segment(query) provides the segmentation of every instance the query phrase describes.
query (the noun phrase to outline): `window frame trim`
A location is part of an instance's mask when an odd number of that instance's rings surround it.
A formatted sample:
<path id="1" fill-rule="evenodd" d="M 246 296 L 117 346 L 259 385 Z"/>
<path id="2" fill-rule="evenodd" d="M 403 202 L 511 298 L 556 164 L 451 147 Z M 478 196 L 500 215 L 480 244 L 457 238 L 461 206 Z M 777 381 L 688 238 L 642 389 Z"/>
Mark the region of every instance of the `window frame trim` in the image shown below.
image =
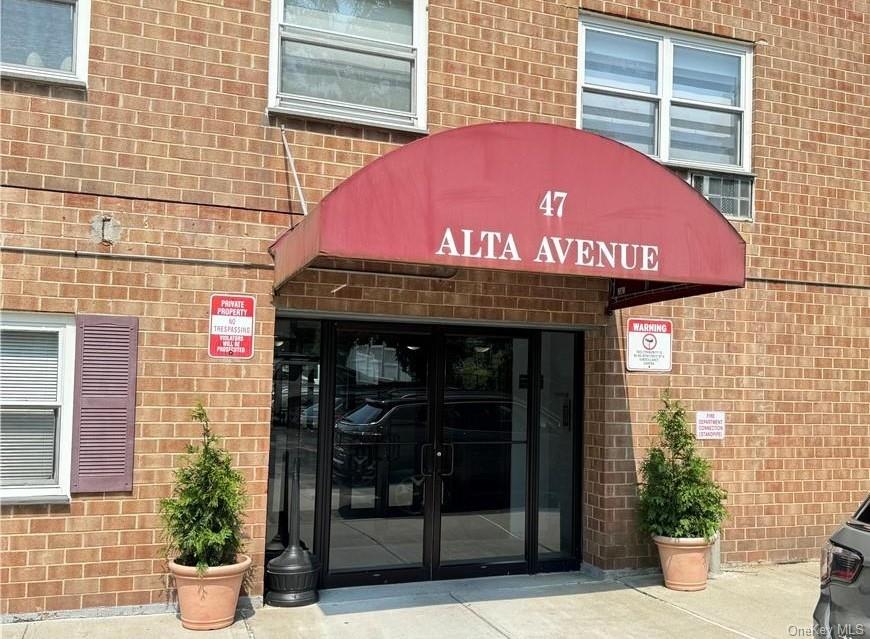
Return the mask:
<path id="1" fill-rule="evenodd" d="M 668 166 L 744 175 L 752 175 L 752 111 L 753 43 L 725 39 L 708 34 L 692 33 L 666 26 L 639 24 L 633 21 L 603 16 L 581 11 L 579 19 L 578 42 L 576 128 L 582 129 L 584 89 L 603 94 L 658 101 L 658 116 L 655 133 L 657 144 L 656 154 L 646 156 Z M 585 82 L 585 33 L 590 29 L 611 34 L 658 41 L 658 94 L 628 91 Z M 707 109 L 721 112 L 741 114 L 737 165 L 674 159 L 670 158 L 670 113 L 672 103 L 678 106 Z M 740 75 L 739 107 L 675 98 L 673 94 L 674 45 L 737 56 L 741 60 Z"/>
<path id="2" fill-rule="evenodd" d="M 427 123 L 428 107 L 428 0 L 413 0 L 412 31 L 412 42 L 408 45 L 389 43 L 361 36 L 336 35 L 337 43 L 331 44 L 336 48 L 371 55 L 409 60 L 411 65 L 411 109 L 407 114 L 373 107 L 280 92 L 281 44 L 288 34 L 293 41 L 307 42 L 306 33 L 312 36 L 318 34 L 325 38 L 332 34 L 327 30 L 289 25 L 283 21 L 284 0 L 273 0 L 271 4 L 269 38 L 269 60 L 267 114 L 281 114 L 340 123 L 345 123 L 420 133 L 428 133 Z M 355 39 L 365 46 L 356 48 L 352 46 Z M 410 59 L 404 51 L 410 52 Z"/>
<path id="3" fill-rule="evenodd" d="M 73 28 L 73 70 L 69 72 L 8 63 L 0 64 L 0 75 L 10 78 L 63 85 L 87 89 L 88 75 L 89 49 L 91 21 L 91 0 L 49 0 L 57 4 L 69 4 L 74 6 L 75 16 Z"/>
<path id="4" fill-rule="evenodd" d="M 76 330 L 74 315 L 69 315 L 4 311 L 0 317 L 0 329 L 7 330 L 57 333 L 59 341 L 58 348 L 58 432 L 56 438 L 57 483 L 50 485 L 35 484 L 31 486 L 0 487 L 0 501 L 5 504 L 26 503 L 68 503 L 70 496 L 73 420 L 73 408 L 75 373 Z M 8 405 L 25 406 L 19 402 Z"/>

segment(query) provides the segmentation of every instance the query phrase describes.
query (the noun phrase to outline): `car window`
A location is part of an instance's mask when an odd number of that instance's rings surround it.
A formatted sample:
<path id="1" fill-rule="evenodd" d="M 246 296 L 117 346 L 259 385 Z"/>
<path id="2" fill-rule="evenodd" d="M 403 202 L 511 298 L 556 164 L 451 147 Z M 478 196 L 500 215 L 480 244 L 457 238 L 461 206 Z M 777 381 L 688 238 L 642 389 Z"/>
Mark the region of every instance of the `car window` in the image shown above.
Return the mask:
<path id="1" fill-rule="evenodd" d="M 370 404 L 363 404 L 361 407 L 348 413 L 342 417 L 343 421 L 355 424 L 367 424 L 375 422 L 382 416 L 384 411 L 381 407 Z"/>
<path id="2" fill-rule="evenodd" d="M 859 509 L 855 516 L 855 520 L 862 523 L 870 524 L 870 497 L 869 495 L 863 504 Z"/>

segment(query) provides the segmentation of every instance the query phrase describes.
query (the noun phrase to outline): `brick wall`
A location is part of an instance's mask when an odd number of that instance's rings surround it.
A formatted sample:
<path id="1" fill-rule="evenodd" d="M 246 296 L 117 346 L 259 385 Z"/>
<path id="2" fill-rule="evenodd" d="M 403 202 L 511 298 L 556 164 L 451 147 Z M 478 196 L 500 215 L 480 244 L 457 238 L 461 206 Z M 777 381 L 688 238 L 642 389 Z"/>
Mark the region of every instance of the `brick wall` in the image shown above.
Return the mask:
<path id="1" fill-rule="evenodd" d="M 562 276 L 469 269 L 460 269 L 448 279 L 442 279 L 310 270 L 304 271 L 283 287 L 275 302 L 277 308 L 328 313 L 368 314 L 406 318 L 410 321 L 417 317 L 476 322 L 489 321 L 581 327 L 600 326 L 604 321 L 604 303 L 607 297 L 606 280 L 591 278 L 567 278 Z"/>
<path id="2" fill-rule="evenodd" d="M 645 449 L 658 435 L 652 419 L 665 389 L 686 406 L 691 424 L 696 410 L 726 412 L 726 440 L 701 442 L 700 451 L 713 461 L 714 476 L 729 493 L 722 549 L 724 562 L 789 561 L 816 559 L 820 545 L 870 491 L 870 295 L 868 291 L 749 282 L 746 289 L 682 301 L 618 311 L 603 331 L 591 332 L 587 350 L 586 489 L 587 536 L 584 540 L 585 559 L 605 568 L 635 568 L 655 562 L 654 549 L 636 533 L 636 475 Z M 629 373 L 624 369 L 625 331 L 628 317 L 660 317 L 674 320 L 673 372 L 666 374 Z"/>
<path id="3" fill-rule="evenodd" d="M 68 506 L 3 506 L 0 522 L 0 581 L 3 614 L 89 607 L 161 603 L 168 599 L 157 509 L 158 499 L 169 495 L 174 467 L 180 463 L 186 445 L 198 439 L 198 426 L 189 420 L 189 411 L 199 400 L 207 407 L 214 426 L 247 479 L 251 499 L 245 529 L 256 568 L 253 594 L 258 594 L 263 562 L 274 308 L 271 302 L 272 273 L 265 248 L 283 229 L 287 216 L 190 205 L 182 206 L 107 197 L 100 198 L 7 187 L 2 192 L 3 253 L 1 306 L 4 310 L 131 315 L 140 319 L 133 492 L 75 496 Z M 252 294 L 257 299 L 255 358 L 241 361 L 210 360 L 207 355 L 209 296 L 215 291 Z M 90 220 L 96 215 L 111 215 L 121 224 L 120 240 L 108 248 L 91 238 Z M 10 251 L 11 246 L 43 249 L 102 252 L 104 258 Z M 221 260 L 250 266 L 208 265 L 207 260 Z"/>
<path id="4" fill-rule="evenodd" d="M 3 79 L 0 121 L 3 245 L 150 257 L 153 261 L 3 251 L 1 308 L 15 310 L 134 314 L 141 318 L 135 493 L 76 497 L 69 507 L 3 507 L 0 540 L 3 613 L 158 602 L 166 599 L 155 517 L 156 499 L 168 493 L 172 469 L 193 432 L 186 411 L 201 398 L 252 484 L 249 519 L 253 555 L 261 568 L 267 460 L 273 305 L 266 247 L 290 222 L 284 212 L 297 210 L 277 127 L 285 124 L 306 197 L 312 204 L 357 169 L 415 135 L 265 115 L 269 2 L 253 0 L 219 4 L 190 1 L 93 0 L 88 92 Z M 747 242 L 749 285 L 743 290 L 601 316 L 602 283 L 464 271 L 451 284 L 410 278 L 309 273 L 288 287 L 276 306 L 331 311 L 388 312 L 400 315 L 605 325 L 587 335 L 584 559 L 607 569 L 648 563 L 650 547 L 634 533 L 633 510 L 637 462 L 653 434 L 650 425 L 660 391 L 667 387 L 692 410 L 726 410 L 729 436 L 725 443 L 704 445 L 729 493 L 730 516 L 723 546 L 726 561 L 806 559 L 870 486 L 870 366 L 870 239 L 868 76 L 868 21 L 852 2 L 587 2 L 582 9 L 756 42 L 753 97 L 753 165 L 756 175 L 755 222 L 736 224 Z M 538 120 L 572 126 L 576 118 L 577 3 L 431 0 L 429 14 L 429 119 L 431 131 L 491 120 Z M 214 290 L 257 295 L 257 358 L 245 363 L 216 363 L 205 358 L 206 299 Z M 675 324 L 674 370 L 669 376 L 624 373 L 622 332 L 628 315 L 673 317 Z M 92 217 L 112 214 L 121 224 L 121 240 L 104 249 L 89 236 Z M 240 266 L 210 266 L 188 260 L 227 260 Z"/>

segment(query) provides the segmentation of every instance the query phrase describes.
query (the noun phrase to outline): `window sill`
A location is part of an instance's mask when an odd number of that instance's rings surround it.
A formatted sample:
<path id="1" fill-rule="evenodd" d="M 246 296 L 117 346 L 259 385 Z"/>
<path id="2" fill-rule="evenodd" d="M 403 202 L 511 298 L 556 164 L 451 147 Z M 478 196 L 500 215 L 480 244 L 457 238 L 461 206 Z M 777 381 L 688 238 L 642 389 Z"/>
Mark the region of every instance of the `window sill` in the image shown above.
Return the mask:
<path id="1" fill-rule="evenodd" d="M 0 505 L 4 506 L 13 505 L 65 505 L 70 503 L 71 499 L 69 495 L 65 494 L 10 494 L 0 493 Z"/>
<path id="2" fill-rule="evenodd" d="M 691 171 L 696 171 L 726 175 L 734 175 L 755 178 L 756 174 L 751 171 L 747 171 L 741 168 L 724 165 L 707 164 L 686 162 L 672 161 L 663 162 L 655 158 L 653 158 L 665 167 L 670 168 Z"/>
<path id="3" fill-rule="evenodd" d="M 81 89 L 87 89 L 87 82 L 77 77 L 40 70 L 31 70 L 23 68 L 16 68 L 4 67 L 0 69 L 0 77 L 19 80 L 23 80 L 38 83 L 57 85 Z"/>
<path id="4" fill-rule="evenodd" d="M 425 135 L 429 133 L 428 128 L 396 123 L 391 123 L 376 119 L 328 114 L 321 114 L 303 109 L 299 109 L 278 105 L 272 105 L 267 108 L 267 113 L 271 115 L 283 115 L 296 117 L 309 120 L 314 120 L 336 124 L 347 124 L 388 130 L 392 130 Z"/>
<path id="5" fill-rule="evenodd" d="M 750 218 L 744 217 L 737 217 L 723 213 L 722 214 L 720 210 L 720 214 L 728 221 L 734 223 L 742 223 L 751 224 L 755 221 L 754 217 Z"/>

